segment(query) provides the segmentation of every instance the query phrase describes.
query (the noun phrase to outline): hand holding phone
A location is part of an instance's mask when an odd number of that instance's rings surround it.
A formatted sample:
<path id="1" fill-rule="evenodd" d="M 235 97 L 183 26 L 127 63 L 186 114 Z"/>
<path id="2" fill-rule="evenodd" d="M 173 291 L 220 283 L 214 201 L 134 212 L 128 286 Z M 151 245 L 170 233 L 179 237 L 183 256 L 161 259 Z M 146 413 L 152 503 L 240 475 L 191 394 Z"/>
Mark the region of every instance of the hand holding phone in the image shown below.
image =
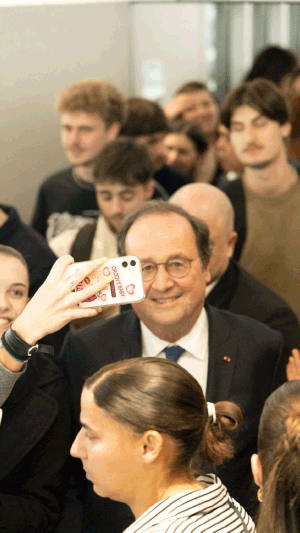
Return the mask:
<path id="1" fill-rule="evenodd" d="M 74 290 L 77 292 L 82 290 L 91 284 L 98 283 L 101 278 L 109 277 L 113 276 L 113 280 L 103 289 L 87 299 L 79 303 L 80 307 L 99 307 L 118 304 L 123 305 L 138 302 L 144 299 L 145 295 L 144 292 L 140 262 L 138 258 L 134 256 L 126 256 L 107 260 L 100 268 L 94 271 L 77 285 Z M 65 273 L 67 278 L 77 270 L 89 262 L 80 262 L 69 266 Z"/>

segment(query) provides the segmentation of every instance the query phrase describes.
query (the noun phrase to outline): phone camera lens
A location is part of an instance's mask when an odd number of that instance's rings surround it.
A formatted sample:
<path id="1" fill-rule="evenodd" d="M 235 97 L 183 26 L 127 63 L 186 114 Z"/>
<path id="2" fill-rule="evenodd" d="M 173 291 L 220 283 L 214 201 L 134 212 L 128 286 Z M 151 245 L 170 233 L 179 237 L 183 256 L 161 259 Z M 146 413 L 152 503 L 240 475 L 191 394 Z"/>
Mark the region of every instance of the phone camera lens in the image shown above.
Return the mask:
<path id="1" fill-rule="evenodd" d="M 125 261 L 124 262 L 123 260 L 122 265 L 125 269 L 128 265 L 129 264 Z"/>
<path id="2" fill-rule="evenodd" d="M 136 266 L 136 261 L 134 260 L 133 259 L 130 263 L 131 266 Z"/>

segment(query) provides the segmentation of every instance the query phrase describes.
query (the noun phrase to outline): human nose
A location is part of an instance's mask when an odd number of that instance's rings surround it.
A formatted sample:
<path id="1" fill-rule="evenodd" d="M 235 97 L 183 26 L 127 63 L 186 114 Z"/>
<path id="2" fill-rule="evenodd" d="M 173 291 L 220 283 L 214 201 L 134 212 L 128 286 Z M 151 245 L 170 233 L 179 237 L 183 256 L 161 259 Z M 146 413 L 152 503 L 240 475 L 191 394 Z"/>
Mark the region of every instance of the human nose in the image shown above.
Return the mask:
<path id="1" fill-rule="evenodd" d="M 71 447 L 70 452 L 71 456 L 75 457 L 76 458 L 82 459 L 86 458 L 86 448 L 84 443 L 83 432 L 83 428 L 81 428 L 81 429 L 78 433 Z"/>
<path id="2" fill-rule="evenodd" d="M 174 281 L 167 271 L 164 264 L 161 264 L 157 266 L 157 272 L 155 277 L 152 283 L 152 288 L 153 288 L 161 292 L 163 292 L 167 290 L 173 286 L 174 285 Z"/>
<path id="3" fill-rule="evenodd" d="M 121 201 L 118 196 L 116 196 L 111 199 L 111 215 L 119 214 L 122 211 L 121 206 Z"/>
<path id="4" fill-rule="evenodd" d="M 176 150 L 174 149 L 168 149 L 167 152 L 167 164 L 172 166 L 176 162 L 178 154 Z"/>

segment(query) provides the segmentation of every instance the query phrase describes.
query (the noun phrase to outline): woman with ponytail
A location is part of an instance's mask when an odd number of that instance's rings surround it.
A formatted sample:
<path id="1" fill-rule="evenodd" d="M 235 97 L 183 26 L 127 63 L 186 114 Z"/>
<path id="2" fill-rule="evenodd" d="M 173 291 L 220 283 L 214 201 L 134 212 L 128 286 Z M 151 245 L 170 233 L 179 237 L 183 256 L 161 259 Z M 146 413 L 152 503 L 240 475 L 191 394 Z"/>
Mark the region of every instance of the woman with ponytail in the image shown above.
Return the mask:
<path id="1" fill-rule="evenodd" d="M 127 359 L 105 366 L 85 382 L 81 400 L 81 428 L 71 448 L 71 454 L 81 459 L 88 479 L 93 483 L 94 490 L 98 495 L 126 503 L 131 508 L 136 521 L 126 529 L 126 533 L 141 533 L 190 532 L 197 533 L 217 531 L 221 533 L 254 532 L 254 524 L 243 508 L 230 496 L 221 481 L 213 474 L 203 475 L 202 470 L 205 465 L 216 465 L 233 456 L 233 449 L 230 433 L 239 426 L 242 416 L 240 408 L 232 402 L 206 403 L 202 390 L 196 379 L 178 364 L 168 360 L 148 357 L 135 359 Z"/>
<path id="2" fill-rule="evenodd" d="M 266 401 L 260 420 L 258 439 L 258 454 L 253 455 L 251 460 L 253 474 L 255 482 L 259 487 L 258 496 L 260 503 L 257 524 L 258 533 L 299 533 L 300 529 L 300 380 L 293 380 L 285 383 L 272 393 Z"/>

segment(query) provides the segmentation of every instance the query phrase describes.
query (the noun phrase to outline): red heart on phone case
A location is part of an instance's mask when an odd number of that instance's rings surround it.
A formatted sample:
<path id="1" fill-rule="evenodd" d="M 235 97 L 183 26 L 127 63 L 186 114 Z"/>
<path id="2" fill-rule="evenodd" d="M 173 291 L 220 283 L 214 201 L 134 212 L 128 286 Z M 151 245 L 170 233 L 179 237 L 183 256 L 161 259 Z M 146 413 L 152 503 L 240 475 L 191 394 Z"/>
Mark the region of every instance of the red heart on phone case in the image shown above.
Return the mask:
<path id="1" fill-rule="evenodd" d="M 133 284 L 131 284 L 127 286 L 126 289 L 129 295 L 134 295 L 135 289 L 135 285 Z"/>
<path id="2" fill-rule="evenodd" d="M 104 266 L 103 273 L 106 277 L 107 276 L 111 275 L 111 273 L 108 267 L 106 266 L 105 268 Z"/>
<path id="3" fill-rule="evenodd" d="M 100 297 L 102 301 L 106 301 L 106 294 L 102 294 Z"/>

